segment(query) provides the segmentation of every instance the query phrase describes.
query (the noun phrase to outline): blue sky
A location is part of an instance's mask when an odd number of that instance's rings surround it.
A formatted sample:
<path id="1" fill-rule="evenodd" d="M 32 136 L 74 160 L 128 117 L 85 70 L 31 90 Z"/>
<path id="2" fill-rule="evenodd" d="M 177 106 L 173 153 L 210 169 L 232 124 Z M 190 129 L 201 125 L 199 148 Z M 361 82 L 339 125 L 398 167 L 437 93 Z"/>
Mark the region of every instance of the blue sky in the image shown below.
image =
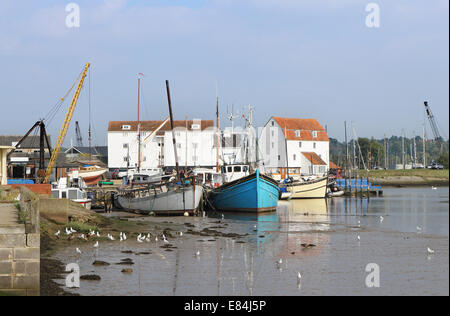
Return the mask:
<path id="1" fill-rule="evenodd" d="M 0 134 L 24 134 L 35 121 L 44 116 L 72 84 L 87 60 L 92 63 L 91 76 L 92 90 L 91 97 L 94 144 L 106 144 L 107 121 L 136 119 L 137 97 L 137 73 L 144 72 L 143 88 L 144 102 L 141 114 L 144 119 L 162 119 L 168 115 L 164 79 L 170 80 L 175 117 L 179 119 L 190 118 L 214 119 L 217 84 L 224 123 L 233 103 L 240 113 L 247 104 L 254 105 L 256 125 L 263 125 L 272 115 L 290 117 L 317 118 L 328 130 L 331 137 L 343 139 L 344 120 L 355 127 L 358 136 L 377 137 L 401 133 L 403 128 L 408 136 L 421 133 L 424 116 L 423 101 L 428 100 L 444 135 L 449 135 L 449 49 L 448 0 L 400 0 L 378 1 L 346 0 L 152 0 L 145 1 L 107 0 L 73 1 L 80 5 L 81 28 L 67 28 L 65 6 L 71 1 L 25 1 L 1 0 L 0 5 L 0 101 L 1 116 Z M 88 97 L 85 89 L 80 99 L 65 144 L 74 139 L 74 121 L 78 120 L 86 140 L 88 121 Z M 380 28 L 367 28 L 365 7 L 370 1 L 380 5 Z M 50 125 L 49 130 L 56 140 L 67 104 Z"/>

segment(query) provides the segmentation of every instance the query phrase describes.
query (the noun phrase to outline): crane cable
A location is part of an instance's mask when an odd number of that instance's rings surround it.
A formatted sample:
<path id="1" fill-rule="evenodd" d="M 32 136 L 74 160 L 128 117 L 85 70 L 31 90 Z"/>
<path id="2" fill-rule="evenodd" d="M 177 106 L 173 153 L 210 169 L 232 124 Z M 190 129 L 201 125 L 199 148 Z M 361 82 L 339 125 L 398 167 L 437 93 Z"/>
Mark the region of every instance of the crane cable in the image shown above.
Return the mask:
<path id="1" fill-rule="evenodd" d="M 61 108 L 66 98 L 71 92 L 77 83 L 78 83 L 81 76 L 83 72 L 83 70 L 82 70 L 70 88 L 60 100 L 58 100 L 56 104 L 51 108 L 47 114 L 44 119 L 47 123 L 47 127 L 51 122 Z"/>

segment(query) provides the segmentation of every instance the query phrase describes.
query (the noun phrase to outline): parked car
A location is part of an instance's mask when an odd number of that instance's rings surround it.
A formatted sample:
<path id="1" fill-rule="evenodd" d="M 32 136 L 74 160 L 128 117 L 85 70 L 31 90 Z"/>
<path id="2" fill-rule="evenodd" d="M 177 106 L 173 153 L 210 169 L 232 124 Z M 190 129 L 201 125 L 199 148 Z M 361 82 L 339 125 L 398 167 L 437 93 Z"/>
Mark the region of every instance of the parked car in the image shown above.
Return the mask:
<path id="1" fill-rule="evenodd" d="M 436 162 L 437 161 L 432 161 L 427 167 L 427 169 L 431 169 L 442 170 L 444 169 L 443 165 Z"/>

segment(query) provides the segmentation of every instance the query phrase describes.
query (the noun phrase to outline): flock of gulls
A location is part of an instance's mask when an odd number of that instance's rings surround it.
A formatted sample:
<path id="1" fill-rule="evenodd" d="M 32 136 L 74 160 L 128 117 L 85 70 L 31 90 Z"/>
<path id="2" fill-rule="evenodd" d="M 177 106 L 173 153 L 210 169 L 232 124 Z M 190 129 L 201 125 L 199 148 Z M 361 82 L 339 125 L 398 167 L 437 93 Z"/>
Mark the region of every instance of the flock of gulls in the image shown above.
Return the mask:
<path id="1" fill-rule="evenodd" d="M 151 242 L 152 240 L 157 243 L 159 241 L 157 233 L 154 236 L 150 233 L 145 234 L 139 233 L 136 238 L 137 243 Z M 80 233 L 77 238 L 82 240 L 87 241 L 91 238 L 101 238 L 102 236 L 98 230 L 90 230 L 88 234 Z M 109 233 L 107 234 L 106 238 L 111 241 L 116 241 L 123 242 L 128 239 L 127 234 L 121 231 L 117 239 Z M 74 239 L 77 232 L 71 227 L 67 228 L 66 226 L 65 231 L 65 235 L 69 236 L 68 240 Z M 169 244 L 169 241 L 163 232 L 162 235 L 162 242 L 165 244 Z M 54 235 L 58 240 L 61 234 L 61 230 L 58 230 Z M 93 248 L 99 248 L 99 242 L 97 239 L 93 245 Z M 196 251 L 194 255 L 198 258 L 200 255 L 200 251 Z M 181 237 L 184 232 L 180 231 L 175 234 Z M 77 246 L 76 251 L 77 254 L 81 254 L 81 251 Z"/>

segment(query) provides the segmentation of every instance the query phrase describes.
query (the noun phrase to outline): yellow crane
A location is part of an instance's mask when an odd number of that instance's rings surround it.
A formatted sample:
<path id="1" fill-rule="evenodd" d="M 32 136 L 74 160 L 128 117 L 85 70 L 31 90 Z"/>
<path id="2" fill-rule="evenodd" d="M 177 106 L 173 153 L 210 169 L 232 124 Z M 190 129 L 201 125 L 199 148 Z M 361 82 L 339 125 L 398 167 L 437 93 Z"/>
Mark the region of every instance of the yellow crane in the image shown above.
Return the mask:
<path id="1" fill-rule="evenodd" d="M 84 80 L 87 74 L 88 69 L 90 65 L 89 61 L 85 66 L 84 70 L 81 75 L 78 85 L 64 119 L 57 141 L 53 152 L 51 156 L 50 161 L 47 168 L 45 176 L 44 183 L 48 183 L 53 169 L 55 165 L 60 149 L 63 143 L 71 120 L 83 85 Z"/>

